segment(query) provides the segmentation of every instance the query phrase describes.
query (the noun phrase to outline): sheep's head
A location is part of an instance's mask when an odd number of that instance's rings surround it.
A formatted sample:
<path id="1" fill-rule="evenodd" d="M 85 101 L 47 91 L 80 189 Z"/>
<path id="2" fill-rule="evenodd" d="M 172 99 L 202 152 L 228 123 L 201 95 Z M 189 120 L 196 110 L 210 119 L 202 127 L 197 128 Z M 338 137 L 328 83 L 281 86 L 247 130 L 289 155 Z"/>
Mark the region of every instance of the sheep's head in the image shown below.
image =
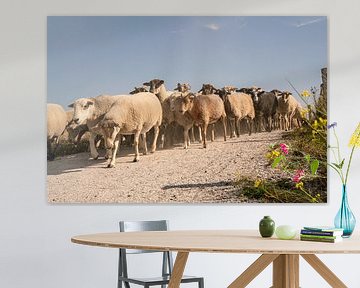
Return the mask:
<path id="1" fill-rule="evenodd" d="M 115 140 L 120 131 L 120 127 L 119 126 L 115 121 L 108 119 L 102 119 L 96 126 L 99 131 L 97 132 L 104 136 L 105 148 L 108 149 L 112 149 L 114 145 Z"/>
<path id="2" fill-rule="evenodd" d="M 277 89 L 273 89 L 272 91 L 271 89 L 271 93 L 272 93 L 277 97 L 278 97 L 283 93 L 281 91 Z"/>
<path id="3" fill-rule="evenodd" d="M 134 90 L 128 93 L 132 95 L 135 94 L 142 92 L 148 92 L 147 88 L 143 86 L 141 87 L 134 87 Z"/>
<path id="4" fill-rule="evenodd" d="M 195 96 L 193 93 L 189 93 L 187 94 L 183 94 L 180 96 L 175 98 L 172 104 L 172 110 L 179 113 L 184 114 L 189 110 L 191 109 Z"/>
<path id="5" fill-rule="evenodd" d="M 265 92 L 262 88 L 253 86 L 254 87 L 246 88 L 242 88 L 235 91 L 241 92 L 247 94 L 251 96 L 255 106 L 256 105 L 257 105 L 259 101 L 260 96 Z"/>
<path id="6" fill-rule="evenodd" d="M 173 89 L 180 92 L 185 93 L 189 91 L 190 91 L 191 87 L 189 83 L 182 83 L 184 84 L 178 83 L 176 87 Z"/>
<path id="7" fill-rule="evenodd" d="M 200 92 L 204 95 L 208 95 L 216 93 L 219 90 L 217 89 L 211 84 L 203 84 L 202 88 L 197 92 L 201 93 Z"/>
<path id="8" fill-rule="evenodd" d="M 278 99 L 279 103 L 281 104 L 285 104 L 289 101 L 290 95 L 293 95 L 290 92 L 286 91 L 285 91 L 281 93 Z"/>
<path id="9" fill-rule="evenodd" d="M 164 84 L 164 80 L 156 79 L 154 79 L 148 82 L 143 83 L 144 86 L 149 86 L 149 92 L 156 94 L 160 93 L 160 87 Z"/>
<path id="10" fill-rule="evenodd" d="M 73 103 L 67 106 L 74 109 L 73 120 L 74 124 L 86 124 L 86 120 L 90 118 L 93 113 L 94 109 L 94 102 L 92 99 L 88 98 L 82 98 L 78 99 Z"/>

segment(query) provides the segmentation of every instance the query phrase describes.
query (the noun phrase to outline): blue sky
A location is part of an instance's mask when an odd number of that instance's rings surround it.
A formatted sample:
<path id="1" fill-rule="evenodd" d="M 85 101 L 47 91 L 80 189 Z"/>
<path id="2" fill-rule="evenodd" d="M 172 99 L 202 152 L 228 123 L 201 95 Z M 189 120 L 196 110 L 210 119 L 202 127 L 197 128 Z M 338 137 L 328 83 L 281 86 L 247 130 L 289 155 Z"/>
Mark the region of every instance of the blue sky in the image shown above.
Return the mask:
<path id="1" fill-rule="evenodd" d="M 302 17 L 292 16 L 268 17 L 264 16 L 252 17 L 207 17 L 119 16 L 52 16 L 47 18 L 47 80 L 48 102 L 61 104 L 65 107 L 76 99 L 83 97 L 92 97 L 102 94 L 126 94 L 136 86 L 141 86 L 143 82 L 156 78 L 164 79 L 168 90 L 173 89 L 178 82 L 189 82 L 194 91 L 200 90 L 202 83 L 212 83 L 218 88 L 228 85 L 243 87 L 255 85 L 267 90 L 277 89 L 293 91 L 285 79 L 290 80 L 298 90 L 308 89 L 312 86 L 319 86 L 321 81 L 320 69 L 327 66 L 327 18 L 320 16 Z"/>

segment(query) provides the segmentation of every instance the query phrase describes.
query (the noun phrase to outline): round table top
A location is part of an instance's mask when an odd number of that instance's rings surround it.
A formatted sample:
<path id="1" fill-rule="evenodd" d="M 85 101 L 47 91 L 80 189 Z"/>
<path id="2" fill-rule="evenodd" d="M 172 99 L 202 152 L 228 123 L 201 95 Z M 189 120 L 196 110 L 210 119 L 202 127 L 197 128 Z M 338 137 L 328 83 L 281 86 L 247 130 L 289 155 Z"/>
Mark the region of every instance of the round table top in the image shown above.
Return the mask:
<path id="1" fill-rule="evenodd" d="M 192 230 L 180 231 L 129 232 L 103 233 L 85 235 L 81 235 L 72 237 L 71 241 L 78 244 L 105 247 L 148 250 L 173 251 L 196 252 L 232 253 L 291 254 L 315 254 L 360 253 L 360 239 L 359 235 L 355 235 L 340 242 L 336 243 L 313 242 L 307 241 L 300 241 L 298 237 L 291 240 L 281 240 L 274 237 L 270 238 L 262 238 L 257 230 Z"/>

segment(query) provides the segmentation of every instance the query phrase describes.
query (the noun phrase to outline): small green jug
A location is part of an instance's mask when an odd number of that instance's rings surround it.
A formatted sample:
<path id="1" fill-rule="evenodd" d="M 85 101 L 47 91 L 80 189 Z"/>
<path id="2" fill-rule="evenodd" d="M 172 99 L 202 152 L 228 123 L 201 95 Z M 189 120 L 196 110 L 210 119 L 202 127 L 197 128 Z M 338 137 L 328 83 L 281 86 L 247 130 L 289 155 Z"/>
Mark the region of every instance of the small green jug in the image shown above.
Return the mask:
<path id="1" fill-rule="evenodd" d="M 270 237 L 274 234 L 275 228 L 275 223 L 271 218 L 270 216 L 264 216 L 264 217 L 259 223 L 259 231 L 262 237 Z"/>

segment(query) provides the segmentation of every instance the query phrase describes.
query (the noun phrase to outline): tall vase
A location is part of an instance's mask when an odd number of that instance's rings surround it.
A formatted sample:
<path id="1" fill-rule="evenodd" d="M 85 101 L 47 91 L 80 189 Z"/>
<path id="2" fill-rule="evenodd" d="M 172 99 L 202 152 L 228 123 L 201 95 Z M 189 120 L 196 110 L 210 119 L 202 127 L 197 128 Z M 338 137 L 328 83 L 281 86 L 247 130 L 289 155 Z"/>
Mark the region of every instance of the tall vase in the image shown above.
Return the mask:
<path id="1" fill-rule="evenodd" d="M 353 214 L 349 206 L 348 201 L 347 193 L 347 189 L 346 185 L 343 185 L 342 192 L 342 199 L 341 206 L 335 218 L 334 223 L 335 227 L 338 228 L 342 228 L 343 230 L 343 237 L 350 237 L 354 230 L 356 222 L 355 216 Z"/>

